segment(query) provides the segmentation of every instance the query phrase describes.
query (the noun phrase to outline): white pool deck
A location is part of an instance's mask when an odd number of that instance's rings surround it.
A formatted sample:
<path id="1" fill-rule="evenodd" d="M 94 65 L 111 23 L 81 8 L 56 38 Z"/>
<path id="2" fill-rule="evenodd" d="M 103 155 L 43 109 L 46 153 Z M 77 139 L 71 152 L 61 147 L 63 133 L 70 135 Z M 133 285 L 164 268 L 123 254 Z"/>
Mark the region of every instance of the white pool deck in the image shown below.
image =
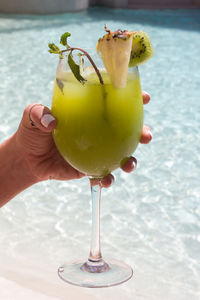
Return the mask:
<path id="1" fill-rule="evenodd" d="M 91 289 L 74 286 L 66 283 L 59 278 L 56 271 L 56 267 L 53 263 L 48 264 L 42 260 L 39 264 L 37 260 L 37 267 L 33 261 L 27 262 L 26 258 L 18 260 L 11 257 L 10 259 L 6 258 L 7 262 L 0 258 L 0 300 L 98 300 L 102 299 L 111 300 L 132 300 L 132 298 L 127 291 L 127 285 L 132 284 L 133 281 L 116 287 L 103 289 Z M 138 298 L 136 294 L 136 300 L 142 300 L 146 298 Z M 152 298 L 147 300 L 153 300 Z"/>
<path id="2" fill-rule="evenodd" d="M 20 299 L 25 299 L 34 300 L 38 299 L 43 300 L 56 300 L 59 298 L 50 297 L 32 290 L 24 287 L 21 285 L 20 285 L 13 281 L 0 277 L 0 282 L 1 292 L 0 292 L 2 300 L 8 300 L 13 299 L 13 295 L 15 295 L 15 299 L 17 300 Z"/>

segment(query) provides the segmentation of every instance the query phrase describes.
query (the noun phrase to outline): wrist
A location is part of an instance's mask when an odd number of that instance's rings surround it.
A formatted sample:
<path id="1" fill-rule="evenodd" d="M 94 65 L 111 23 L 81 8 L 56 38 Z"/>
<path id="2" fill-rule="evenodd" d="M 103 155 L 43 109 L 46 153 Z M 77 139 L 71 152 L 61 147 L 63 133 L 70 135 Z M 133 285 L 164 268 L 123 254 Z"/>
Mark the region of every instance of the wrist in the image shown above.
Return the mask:
<path id="1" fill-rule="evenodd" d="M 15 171 L 16 175 L 20 173 L 20 175 L 27 178 L 27 182 L 30 182 L 37 183 L 41 181 L 41 179 L 35 175 L 31 168 L 30 163 L 31 158 L 23 149 L 17 140 L 17 133 L 15 133 L 10 139 L 11 152 L 13 153 L 14 157 L 15 164 L 16 168 Z M 21 167 L 21 171 L 19 170 Z"/>
<path id="2" fill-rule="evenodd" d="M 16 142 L 16 136 L 15 134 L 0 145 L 0 206 L 1 206 L 18 194 L 27 188 L 36 183 L 40 181 L 37 177 L 33 175 L 29 168 L 29 166 L 26 157 L 20 150 Z"/>

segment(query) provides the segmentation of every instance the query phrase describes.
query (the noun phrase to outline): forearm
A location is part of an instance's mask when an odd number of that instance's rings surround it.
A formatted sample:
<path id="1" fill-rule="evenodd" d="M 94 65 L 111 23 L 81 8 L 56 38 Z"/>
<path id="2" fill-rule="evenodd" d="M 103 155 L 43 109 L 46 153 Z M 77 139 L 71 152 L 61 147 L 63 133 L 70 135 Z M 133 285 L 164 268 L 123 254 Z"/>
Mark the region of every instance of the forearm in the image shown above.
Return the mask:
<path id="1" fill-rule="evenodd" d="M 25 160 L 23 156 L 17 149 L 15 141 L 15 135 L 10 138 L 0 145 L 0 207 L 1 207 L 19 193 L 34 184 L 38 182 L 38 179 L 32 175 Z"/>

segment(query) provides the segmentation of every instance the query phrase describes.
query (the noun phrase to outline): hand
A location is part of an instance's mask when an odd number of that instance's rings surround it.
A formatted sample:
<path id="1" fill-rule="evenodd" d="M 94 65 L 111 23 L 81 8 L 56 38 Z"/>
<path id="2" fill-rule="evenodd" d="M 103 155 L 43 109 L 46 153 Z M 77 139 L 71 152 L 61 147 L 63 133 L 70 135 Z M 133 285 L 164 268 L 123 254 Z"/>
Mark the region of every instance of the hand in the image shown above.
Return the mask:
<path id="1" fill-rule="evenodd" d="M 51 179 L 63 180 L 78 179 L 86 175 L 71 167 L 72 166 L 65 161 L 59 153 L 54 143 L 51 132 L 56 126 L 57 122 L 49 109 L 40 104 L 35 103 L 26 107 L 20 124 L 15 136 L 16 145 L 17 149 L 26 162 L 31 173 L 40 181 Z M 126 163 L 121 168 L 126 172 L 131 172 L 136 166 L 137 162 L 134 157 L 130 157 Z M 147 143 L 152 139 L 149 127 L 144 125 L 140 142 L 143 143 Z M 109 187 L 112 183 L 114 179 L 113 174 L 109 174 L 101 180 L 102 187 Z M 143 92 L 143 104 L 149 103 L 150 97 L 148 94 Z M 30 124 L 32 119 L 34 126 Z"/>

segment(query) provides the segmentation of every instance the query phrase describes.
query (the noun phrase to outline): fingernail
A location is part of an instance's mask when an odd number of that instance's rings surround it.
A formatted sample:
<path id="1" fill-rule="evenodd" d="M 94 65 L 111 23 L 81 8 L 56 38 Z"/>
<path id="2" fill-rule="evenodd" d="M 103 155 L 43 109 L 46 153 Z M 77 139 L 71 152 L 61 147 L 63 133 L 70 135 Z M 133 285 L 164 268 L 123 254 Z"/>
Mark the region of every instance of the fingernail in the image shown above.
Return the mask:
<path id="1" fill-rule="evenodd" d="M 134 170 L 137 166 L 137 161 L 135 157 L 132 157 L 131 160 L 132 167 Z"/>
<path id="2" fill-rule="evenodd" d="M 133 170 L 134 169 L 135 169 L 137 165 L 138 164 L 134 161 L 132 161 Z"/>
<path id="3" fill-rule="evenodd" d="M 114 176 L 111 174 L 108 175 L 101 180 L 100 183 L 101 187 L 108 187 L 112 185 L 114 181 Z"/>
<path id="4" fill-rule="evenodd" d="M 115 180 L 113 175 L 112 177 L 111 175 L 111 186 L 113 184 Z"/>
<path id="5" fill-rule="evenodd" d="M 150 94 L 148 93 L 149 92 L 143 91 L 146 95 L 150 97 Z"/>
<path id="6" fill-rule="evenodd" d="M 41 119 L 41 123 L 44 127 L 48 128 L 49 124 L 55 120 L 55 118 L 50 114 L 44 114 Z"/>
<path id="7" fill-rule="evenodd" d="M 152 140 L 152 134 L 150 130 L 148 130 L 148 133 L 150 136 Z"/>

